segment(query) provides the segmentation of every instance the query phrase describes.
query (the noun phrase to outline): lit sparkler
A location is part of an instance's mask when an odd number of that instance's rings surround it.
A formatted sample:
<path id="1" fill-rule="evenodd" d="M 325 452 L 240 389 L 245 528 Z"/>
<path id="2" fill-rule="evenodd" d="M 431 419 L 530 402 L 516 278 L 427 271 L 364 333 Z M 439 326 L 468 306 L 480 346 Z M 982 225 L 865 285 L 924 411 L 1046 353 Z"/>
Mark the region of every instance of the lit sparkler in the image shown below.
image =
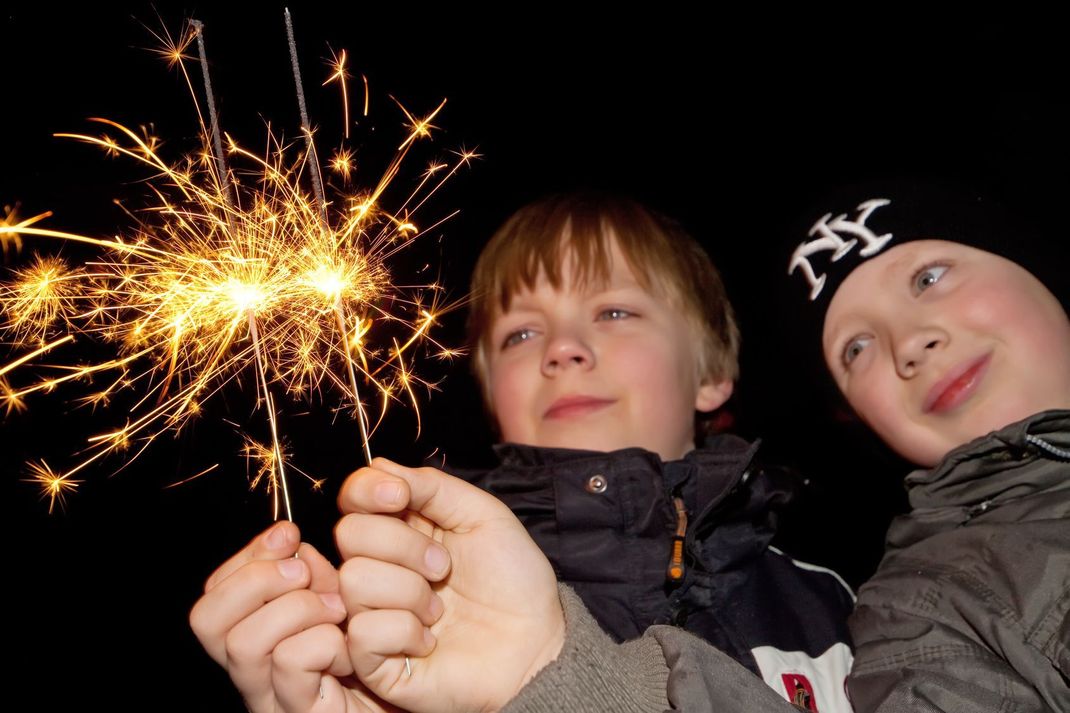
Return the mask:
<path id="1" fill-rule="evenodd" d="M 437 284 L 406 288 L 393 281 L 387 261 L 443 221 L 421 229 L 413 220 L 425 201 L 476 154 L 460 150 L 449 164 L 432 164 L 402 204 L 390 212 L 382 207 L 383 196 L 416 141 L 429 135 L 442 104 L 425 117 L 416 117 L 403 108 L 409 131 L 375 187 L 327 199 L 307 120 L 303 116 L 304 147 L 290 146 L 270 133 L 262 154 L 253 153 L 219 131 L 205 66 L 211 131 L 205 123 L 186 66 L 186 49 L 200 36 L 201 26 L 194 24 L 178 43 L 163 34 L 161 54 L 182 72 L 197 107 L 203 144 L 201 151 L 170 164 L 160 155 L 158 139 L 105 119 L 91 119 L 103 128 L 101 135 L 61 134 L 142 163 L 151 173 L 152 204 L 127 236 L 104 239 L 35 226 L 44 215 L 18 221 L 10 210 L 0 223 L 2 245 L 32 237 L 70 241 L 98 247 L 101 256 L 77 268 L 41 256 L 0 287 L 0 306 L 7 317 L 2 334 L 17 347 L 34 349 L 0 369 L 0 374 L 31 365 L 48 375 L 17 388 L 0 381 L 8 411 L 21 408 L 27 395 L 51 391 L 63 383 L 107 376 L 107 384 L 82 400 L 90 404 L 106 403 L 118 390 L 133 388 L 138 397 L 125 425 L 92 438 L 84 460 L 60 476 L 42 462 L 31 472 L 53 504 L 78 483 L 70 477 L 111 452 L 131 449 L 130 461 L 164 432 L 180 430 L 212 395 L 253 369 L 259 404 L 267 414 L 271 435 L 270 448 L 246 438 L 246 455 L 259 463 L 255 479 L 267 481 L 279 517 L 281 492 L 287 518 L 290 511 L 273 388 L 277 385 L 293 396 L 322 398 L 329 389 L 353 405 L 365 453 L 370 460 L 368 422 L 358 389 L 361 382 L 379 396 L 379 423 L 389 403 L 403 398 L 415 404 L 414 384 L 424 384 L 412 371 L 406 355 L 418 344 L 452 355 L 427 334 L 445 308 Z M 116 345 L 116 358 L 85 365 L 41 364 L 40 356 L 74 339 L 83 337 Z M 371 346 L 372 331 L 387 325 L 404 330 L 404 338 L 391 337 L 388 348 Z M 331 166 L 348 179 L 353 154 L 342 147 Z M 327 81 L 345 85 L 347 76 L 343 51 Z"/>

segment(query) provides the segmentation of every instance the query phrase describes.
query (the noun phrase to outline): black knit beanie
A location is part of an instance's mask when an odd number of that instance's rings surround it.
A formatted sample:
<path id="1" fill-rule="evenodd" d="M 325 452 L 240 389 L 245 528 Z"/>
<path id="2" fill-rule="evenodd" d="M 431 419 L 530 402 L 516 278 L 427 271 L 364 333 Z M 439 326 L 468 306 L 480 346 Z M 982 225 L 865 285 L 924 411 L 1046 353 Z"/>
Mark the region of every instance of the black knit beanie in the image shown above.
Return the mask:
<path id="1" fill-rule="evenodd" d="M 1058 226 L 1043 227 L 1036 219 L 1015 211 L 992 197 L 958 184 L 894 182 L 839 188 L 800 225 L 796 246 L 788 257 L 788 275 L 800 301 L 799 308 L 808 311 L 804 321 L 815 323 L 814 337 L 818 341 L 827 306 L 843 281 L 860 263 L 898 245 L 917 240 L 941 240 L 963 244 L 1010 259 L 1033 274 L 1066 305 L 1066 292 L 1068 245 L 1065 229 L 1057 235 Z"/>

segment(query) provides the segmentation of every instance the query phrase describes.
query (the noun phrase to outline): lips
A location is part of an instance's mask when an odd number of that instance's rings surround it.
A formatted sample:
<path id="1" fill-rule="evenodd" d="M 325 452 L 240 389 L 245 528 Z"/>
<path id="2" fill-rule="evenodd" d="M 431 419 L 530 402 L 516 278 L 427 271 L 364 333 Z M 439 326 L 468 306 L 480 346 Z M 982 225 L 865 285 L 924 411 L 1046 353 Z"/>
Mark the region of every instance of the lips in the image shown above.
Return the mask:
<path id="1" fill-rule="evenodd" d="M 982 379 L 991 359 L 991 353 L 987 353 L 981 357 L 961 364 L 957 366 L 930 388 L 923 405 L 923 412 L 928 413 L 940 413 L 952 410 L 964 402 L 971 396 Z"/>
<path id="2" fill-rule="evenodd" d="M 613 404 L 616 400 L 583 395 L 560 397 L 546 410 L 543 416 L 544 419 L 565 419 L 585 415 L 609 406 Z"/>

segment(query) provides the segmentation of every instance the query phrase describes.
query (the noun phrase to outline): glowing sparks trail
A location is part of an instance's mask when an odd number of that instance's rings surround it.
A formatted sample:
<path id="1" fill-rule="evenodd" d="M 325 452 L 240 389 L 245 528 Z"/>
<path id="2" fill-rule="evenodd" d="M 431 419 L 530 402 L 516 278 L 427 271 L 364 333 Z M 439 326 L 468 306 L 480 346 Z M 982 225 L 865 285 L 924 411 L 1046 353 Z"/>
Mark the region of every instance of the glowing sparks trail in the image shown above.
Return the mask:
<path id="1" fill-rule="evenodd" d="M 333 57 L 331 65 L 335 72 L 322 84 L 324 86 L 333 81 L 338 80 L 341 87 L 343 103 L 344 117 L 344 138 L 349 140 L 349 117 L 348 96 L 346 80 L 349 78 L 345 68 L 346 60 L 346 53 L 343 49 L 340 54 Z"/>
<path id="2" fill-rule="evenodd" d="M 360 382 L 380 395 L 379 423 L 389 403 L 403 397 L 415 405 L 414 384 L 431 387 L 414 375 L 404 356 L 420 344 L 446 358 L 453 354 L 428 336 L 428 329 L 444 310 L 438 285 L 404 288 L 393 281 L 386 261 L 442 222 L 420 230 L 413 217 L 450 176 L 477 156 L 468 150 L 456 153 L 451 165 L 433 163 L 396 211 L 385 211 L 380 202 L 415 142 L 429 135 L 442 104 L 422 119 L 403 109 L 409 131 L 373 189 L 327 199 L 309 129 L 303 116 L 304 149 L 298 150 L 269 133 L 264 153 L 256 155 L 220 132 L 214 106 L 209 95 L 210 125 L 200 120 L 202 149 L 172 164 L 160 156 L 158 139 L 105 119 L 90 119 L 104 128 L 101 135 L 60 134 L 137 161 L 150 171 L 152 203 L 126 237 L 97 238 L 35 226 L 47 213 L 20 221 L 9 208 L 0 222 L 0 242 L 5 247 L 44 237 L 96 247 L 101 256 L 74 268 L 55 258 L 37 257 L 0 288 L 0 308 L 6 316 L 0 335 L 26 353 L 0 368 L 0 390 L 8 411 L 20 409 L 29 394 L 51 391 L 64 383 L 108 375 L 107 385 L 81 400 L 88 404 L 106 404 L 119 390 L 132 389 L 137 399 L 124 426 L 93 437 L 82 461 L 61 475 L 42 462 L 31 465 L 31 477 L 50 499 L 50 509 L 80 482 L 70 476 L 108 454 L 132 449 L 127 463 L 164 432 L 180 430 L 210 397 L 252 368 L 259 405 L 267 412 L 271 448 L 256 443 L 259 477 L 274 495 L 276 518 L 283 507 L 290 518 L 289 494 L 272 384 L 294 397 L 315 398 L 334 392 L 353 405 L 365 456 L 370 460 L 370 424 L 359 396 Z M 116 346 L 116 357 L 87 365 L 43 364 L 38 359 L 78 337 Z M 205 86 L 210 86 L 203 51 L 203 28 L 196 22 L 177 43 L 164 33 L 160 53 L 183 74 L 201 118 L 184 51 L 196 37 L 200 44 Z M 348 182 L 353 153 L 342 147 L 331 164 Z M 340 53 L 328 82 L 348 80 L 345 52 Z M 37 376 L 18 388 L 7 384 L 10 374 L 32 369 Z M 368 346 L 373 331 L 385 330 L 386 349 Z M 246 434 L 246 455 L 253 458 L 253 443 Z M 314 199 L 302 185 L 311 182 Z"/>
<path id="3" fill-rule="evenodd" d="M 22 244 L 19 229 L 29 226 L 52 215 L 51 210 L 21 221 L 17 217 L 17 206 L 3 206 L 4 215 L 0 220 L 0 227 L 4 232 L 0 233 L 0 245 L 4 258 L 8 257 L 9 246 L 13 246 L 16 252 L 21 250 Z"/>

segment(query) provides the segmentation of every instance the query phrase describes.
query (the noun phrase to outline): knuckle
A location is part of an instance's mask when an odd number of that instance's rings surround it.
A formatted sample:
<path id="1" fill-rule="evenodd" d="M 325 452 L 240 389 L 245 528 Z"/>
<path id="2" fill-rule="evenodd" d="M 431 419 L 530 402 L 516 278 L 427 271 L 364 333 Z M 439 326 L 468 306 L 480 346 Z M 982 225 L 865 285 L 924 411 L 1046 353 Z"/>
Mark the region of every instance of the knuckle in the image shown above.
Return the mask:
<path id="1" fill-rule="evenodd" d="M 280 642 L 274 649 L 272 653 L 272 664 L 274 668 L 284 670 L 300 670 L 306 667 L 309 649 L 303 637 L 291 637 Z"/>
<path id="2" fill-rule="evenodd" d="M 312 670 L 318 660 L 322 658 L 322 651 L 337 649 L 344 645 L 343 634 L 337 626 L 317 626 L 306 630 L 302 634 L 285 639 L 275 646 L 271 655 L 273 668 L 282 671 L 305 671 Z"/>
<path id="3" fill-rule="evenodd" d="M 363 614 L 358 613 L 350 618 L 346 626 L 346 636 L 350 647 L 359 649 L 364 641 L 364 635 L 367 629 L 365 618 Z"/>
<path id="4" fill-rule="evenodd" d="M 273 650 L 271 655 L 272 667 L 277 670 L 287 671 L 301 668 L 301 655 L 303 648 L 290 638 L 279 643 Z"/>
<path id="5" fill-rule="evenodd" d="M 211 637 L 212 629 L 207 608 L 202 599 L 197 602 L 190 612 L 189 619 L 189 624 L 196 637 L 203 643 Z"/>
<path id="6" fill-rule="evenodd" d="M 247 636 L 242 635 L 240 631 L 233 629 L 225 635 L 224 644 L 224 648 L 228 662 L 240 664 L 252 661 L 259 657 L 262 654 L 256 650 L 255 643 Z"/>

